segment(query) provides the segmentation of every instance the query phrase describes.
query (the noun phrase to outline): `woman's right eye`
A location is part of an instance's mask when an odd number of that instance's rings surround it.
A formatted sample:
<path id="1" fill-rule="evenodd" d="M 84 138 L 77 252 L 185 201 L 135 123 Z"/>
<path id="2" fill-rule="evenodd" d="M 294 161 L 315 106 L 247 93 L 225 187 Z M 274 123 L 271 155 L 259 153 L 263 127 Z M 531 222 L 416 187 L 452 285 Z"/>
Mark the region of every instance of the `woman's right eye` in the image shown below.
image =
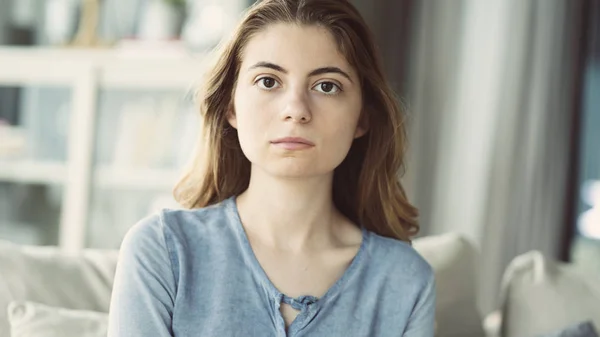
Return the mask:
<path id="1" fill-rule="evenodd" d="M 260 88 L 266 90 L 271 90 L 275 88 L 278 83 L 276 80 L 270 77 L 263 77 L 259 79 L 256 82 Z"/>

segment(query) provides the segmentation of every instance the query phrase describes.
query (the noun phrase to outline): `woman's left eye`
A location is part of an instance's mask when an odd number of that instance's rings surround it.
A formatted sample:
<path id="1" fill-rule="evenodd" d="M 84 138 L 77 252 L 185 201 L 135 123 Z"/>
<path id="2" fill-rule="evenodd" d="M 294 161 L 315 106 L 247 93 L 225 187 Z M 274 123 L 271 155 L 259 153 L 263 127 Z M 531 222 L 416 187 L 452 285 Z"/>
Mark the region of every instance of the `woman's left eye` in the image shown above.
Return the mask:
<path id="1" fill-rule="evenodd" d="M 336 84 L 332 82 L 321 82 L 316 85 L 313 89 L 317 89 L 316 90 L 328 95 L 333 95 L 338 94 L 341 90 L 341 88 Z"/>

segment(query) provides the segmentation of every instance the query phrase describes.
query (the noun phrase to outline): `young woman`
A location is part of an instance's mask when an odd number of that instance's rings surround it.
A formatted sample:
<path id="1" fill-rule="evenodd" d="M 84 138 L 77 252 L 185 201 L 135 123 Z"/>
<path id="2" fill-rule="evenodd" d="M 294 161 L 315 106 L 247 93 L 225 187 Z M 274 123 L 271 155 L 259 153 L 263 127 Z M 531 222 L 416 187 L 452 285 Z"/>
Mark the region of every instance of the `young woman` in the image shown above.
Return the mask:
<path id="1" fill-rule="evenodd" d="M 383 336 L 425 337 L 434 336 L 435 282 L 431 267 L 410 246 L 410 237 L 417 232 L 416 209 L 410 205 L 398 180 L 404 154 L 405 136 L 401 109 L 384 78 L 371 34 L 356 9 L 347 0 L 263 0 L 251 7 L 221 54 L 202 93 L 203 138 L 190 170 L 175 189 L 176 199 L 188 209 L 163 211 L 140 221 L 128 232 L 122 244 L 110 311 L 109 336 L 257 336 Z"/>

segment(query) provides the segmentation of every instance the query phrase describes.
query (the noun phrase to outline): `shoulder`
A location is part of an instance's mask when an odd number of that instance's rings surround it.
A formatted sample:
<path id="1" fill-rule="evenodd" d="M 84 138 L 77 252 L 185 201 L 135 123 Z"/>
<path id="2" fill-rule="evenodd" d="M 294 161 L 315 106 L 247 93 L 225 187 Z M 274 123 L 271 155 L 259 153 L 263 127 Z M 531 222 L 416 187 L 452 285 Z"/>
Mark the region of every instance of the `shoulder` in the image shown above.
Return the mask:
<path id="1" fill-rule="evenodd" d="M 153 246 L 162 244 L 164 240 L 162 215 L 160 212 L 156 212 L 140 220 L 136 223 L 128 230 L 123 239 L 121 245 L 121 251 L 146 247 Z"/>
<path id="2" fill-rule="evenodd" d="M 434 336 L 436 301 L 436 285 L 434 273 L 430 264 L 408 243 L 393 239 L 371 234 L 372 246 L 372 258 L 370 262 L 377 266 L 377 271 L 383 280 L 378 284 L 383 284 L 382 288 L 391 302 L 390 306 L 396 314 L 392 314 L 395 319 L 402 317 L 407 320 L 402 336 Z"/>
<path id="3" fill-rule="evenodd" d="M 386 274 L 386 278 L 405 283 L 409 281 L 419 288 L 426 286 L 434 281 L 434 273 L 431 266 L 409 243 L 391 238 L 380 236 L 374 233 L 369 233 L 369 239 L 371 242 L 369 251 L 371 263 Z"/>
<path id="4" fill-rule="evenodd" d="M 132 247 L 134 248 L 143 246 L 150 247 L 163 247 L 168 249 L 198 237 L 204 237 L 219 227 L 225 227 L 224 225 L 232 215 L 228 205 L 228 200 L 217 204 L 203 208 L 193 209 L 163 209 L 152 214 L 140 220 L 130 228 L 123 239 L 122 248 Z"/>

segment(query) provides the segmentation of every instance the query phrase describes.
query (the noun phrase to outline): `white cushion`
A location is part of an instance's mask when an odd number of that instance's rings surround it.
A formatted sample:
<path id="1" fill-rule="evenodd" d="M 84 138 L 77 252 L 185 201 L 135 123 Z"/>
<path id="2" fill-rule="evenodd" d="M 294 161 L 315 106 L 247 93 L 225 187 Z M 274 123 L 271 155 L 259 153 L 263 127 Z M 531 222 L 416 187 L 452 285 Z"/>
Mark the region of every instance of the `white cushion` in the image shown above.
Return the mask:
<path id="1" fill-rule="evenodd" d="M 109 307 L 110 297 L 118 255 L 117 251 L 88 250 L 78 255 L 67 255 L 55 247 L 22 246 L 0 240 L 0 336 L 9 336 L 9 328 L 7 317 L 7 307 L 11 301 L 22 300 L 37 302 L 56 307 L 107 312 Z"/>
<path id="2" fill-rule="evenodd" d="M 22 301 L 18 301 L 9 303 L 8 311 L 8 315 L 11 328 L 11 337 L 18 337 L 106 337 L 108 332 L 108 314 L 99 312 L 79 310 L 72 310 L 48 306 L 38 303 Z"/>
<path id="3" fill-rule="evenodd" d="M 577 269 L 572 265 L 552 261 L 545 258 L 539 251 L 532 251 L 514 259 L 507 269 L 504 276 L 501 296 L 503 317 L 502 328 L 502 335 L 506 337 L 537 336 L 557 331 L 571 325 L 586 321 L 592 321 L 596 328 L 600 327 L 600 277 Z"/>
<path id="4" fill-rule="evenodd" d="M 477 287 L 475 269 L 477 251 L 469 241 L 457 234 L 444 234 L 444 235 L 424 237 L 414 240 L 413 246 L 428 262 L 434 270 L 436 278 L 437 301 L 436 308 L 437 335 L 441 337 L 479 337 L 484 336 L 481 317 L 477 309 L 476 294 Z"/>

